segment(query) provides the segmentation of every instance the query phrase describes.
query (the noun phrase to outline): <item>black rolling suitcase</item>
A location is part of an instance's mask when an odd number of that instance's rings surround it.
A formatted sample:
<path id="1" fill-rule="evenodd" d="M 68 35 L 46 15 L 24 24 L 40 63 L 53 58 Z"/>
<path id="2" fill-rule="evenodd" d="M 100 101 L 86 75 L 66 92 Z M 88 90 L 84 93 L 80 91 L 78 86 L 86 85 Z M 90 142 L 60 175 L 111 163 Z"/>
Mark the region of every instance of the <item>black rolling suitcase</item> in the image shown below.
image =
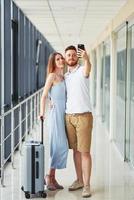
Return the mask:
<path id="1" fill-rule="evenodd" d="M 25 195 L 26 198 L 29 199 L 32 193 L 33 194 L 39 194 L 40 197 L 46 198 L 47 195 L 45 191 L 44 190 L 44 154 L 43 135 L 43 119 L 41 119 L 41 142 L 34 141 L 26 142 L 24 146 L 24 150 L 23 169 L 23 173 L 22 171 L 23 179 L 23 185 L 21 189 L 24 191 Z"/>

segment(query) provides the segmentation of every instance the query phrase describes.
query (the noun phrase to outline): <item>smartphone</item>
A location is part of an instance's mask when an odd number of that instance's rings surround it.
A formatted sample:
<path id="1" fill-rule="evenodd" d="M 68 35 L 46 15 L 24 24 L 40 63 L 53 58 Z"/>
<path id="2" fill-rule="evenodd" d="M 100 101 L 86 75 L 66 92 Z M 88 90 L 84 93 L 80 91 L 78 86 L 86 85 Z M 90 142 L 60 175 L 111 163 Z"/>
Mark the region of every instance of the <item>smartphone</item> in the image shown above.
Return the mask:
<path id="1" fill-rule="evenodd" d="M 78 44 L 78 49 L 86 50 L 85 49 L 85 48 L 84 44 Z"/>

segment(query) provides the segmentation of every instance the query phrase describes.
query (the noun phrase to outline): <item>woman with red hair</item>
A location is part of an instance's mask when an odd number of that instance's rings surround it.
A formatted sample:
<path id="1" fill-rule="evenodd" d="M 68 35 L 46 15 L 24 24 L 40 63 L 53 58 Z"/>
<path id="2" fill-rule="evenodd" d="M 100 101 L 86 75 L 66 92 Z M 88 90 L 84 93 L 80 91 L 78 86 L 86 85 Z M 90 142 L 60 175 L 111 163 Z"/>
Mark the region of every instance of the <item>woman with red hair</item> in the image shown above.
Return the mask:
<path id="1" fill-rule="evenodd" d="M 50 111 L 49 116 L 49 123 L 50 149 L 51 163 L 50 168 L 49 175 L 46 176 L 46 180 L 47 188 L 50 190 L 63 189 L 63 186 L 59 185 L 57 181 L 56 182 L 55 173 L 56 169 L 62 169 L 66 167 L 68 151 L 68 143 L 65 130 L 65 111 L 66 95 L 66 91 L 65 86 L 64 77 L 63 73 L 65 65 L 65 61 L 63 57 L 60 53 L 54 52 L 49 58 L 47 72 L 47 79 L 44 88 L 43 93 L 41 98 L 41 102 L 40 117 L 45 117 L 44 114 L 46 105 L 46 101 L 48 94 L 50 98 L 52 105 L 53 105 Z"/>

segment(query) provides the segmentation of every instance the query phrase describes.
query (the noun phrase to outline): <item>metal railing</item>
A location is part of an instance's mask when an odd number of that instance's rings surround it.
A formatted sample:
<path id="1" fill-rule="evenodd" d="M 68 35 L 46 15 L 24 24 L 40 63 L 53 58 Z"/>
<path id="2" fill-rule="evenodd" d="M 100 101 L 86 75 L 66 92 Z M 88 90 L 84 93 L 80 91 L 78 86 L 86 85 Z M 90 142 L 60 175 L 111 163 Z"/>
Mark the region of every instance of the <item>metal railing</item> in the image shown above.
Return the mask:
<path id="1" fill-rule="evenodd" d="M 20 154 L 21 152 L 22 144 L 22 140 L 28 136 L 28 132 L 32 132 L 31 131 L 33 128 L 33 124 L 34 126 L 37 122 L 37 119 L 39 114 L 40 100 L 42 92 L 43 89 L 41 89 L 36 92 L 6 112 L 2 115 L 0 117 L 1 131 L 0 140 L 1 160 L 0 166 L 1 176 L 1 184 L 4 188 L 4 171 L 5 165 L 10 158 L 11 158 L 12 167 L 14 168 L 14 153 L 17 147 L 19 147 Z M 9 114 L 11 117 L 11 131 L 5 138 L 5 119 Z M 7 157 L 5 159 L 5 143 L 10 136 L 11 138 L 11 151 Z M 15 126 L 15 111 L 18 110 L 19 116 L 18 123 L 16 127 Z M 18 142 L 15 146 L 15 132 L 18 128 L 19 140 Z M 22 130 L 22 126 L 24 122 L 25 124 L 25 131 L 23 134 Z M 25 115 L 22 119 L 22 110 L 23 112 L 25 108 Z M 24 105 L 24 109 L 23 107 Z"/>

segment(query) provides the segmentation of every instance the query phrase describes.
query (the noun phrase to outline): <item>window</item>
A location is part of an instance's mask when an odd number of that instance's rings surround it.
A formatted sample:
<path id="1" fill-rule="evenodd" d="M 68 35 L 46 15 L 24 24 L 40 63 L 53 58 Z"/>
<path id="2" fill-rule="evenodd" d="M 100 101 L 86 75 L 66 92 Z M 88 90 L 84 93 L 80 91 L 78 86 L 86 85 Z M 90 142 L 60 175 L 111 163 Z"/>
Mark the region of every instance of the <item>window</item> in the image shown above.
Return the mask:
<path id="1" fill-rule="evenodd" d="M 13 61 L 12 62 L 13 66 L 12 70 L 13 68 L 12 75 L 12 86 L 13 84 L 12 91 L 12 100 L 13 104 L 18 102 L 18 22 L 16 20 L 12 20 L 12 57 Z"/>

